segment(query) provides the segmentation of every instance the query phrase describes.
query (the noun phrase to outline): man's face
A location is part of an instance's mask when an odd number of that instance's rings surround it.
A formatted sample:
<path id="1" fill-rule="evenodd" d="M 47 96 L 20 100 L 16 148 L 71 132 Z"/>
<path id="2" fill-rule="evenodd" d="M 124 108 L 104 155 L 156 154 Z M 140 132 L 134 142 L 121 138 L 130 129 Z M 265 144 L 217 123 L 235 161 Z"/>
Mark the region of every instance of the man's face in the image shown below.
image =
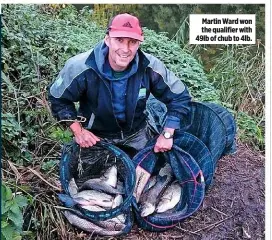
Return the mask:
<path id="1" fill-rule="evenodd" d="M 106 44 L 109 48 L 109 62 L 112 68 L 116 71 L 123 71 L 127 68 L 129 64 L 134 58 L 139 47 L 140 43 L 140 41 L 131 38 L 123 37 L 110 37 L 106 34 L 105 41 Z"/>

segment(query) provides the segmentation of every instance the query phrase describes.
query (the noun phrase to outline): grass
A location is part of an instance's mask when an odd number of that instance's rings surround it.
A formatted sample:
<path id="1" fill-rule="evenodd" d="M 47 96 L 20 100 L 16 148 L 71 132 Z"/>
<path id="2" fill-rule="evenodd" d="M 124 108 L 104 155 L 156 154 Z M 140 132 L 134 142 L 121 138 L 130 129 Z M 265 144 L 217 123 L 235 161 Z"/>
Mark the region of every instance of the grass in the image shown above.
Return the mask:
<path id="1" fill-rule="evenodd" d="M 208 74 L 208 79 L 210 79 L 216 87 L 221 89 L 221 101 L 231 104 L 236 111 L 241 112 L 246 112 L 252 116 L 261 117 L 264 115 L 264 103 L 263 101 L 265 89 L 265 60 L 264 47 L 260 46 L 244 45 L 246 46 L 234 45 L 229 45 L 224 49 L 222 49 L 220 54 L 211 60 L 215 63 Z"/>
<path id="2" fill-rule="evenodd" d="M 264 135 L 265 113 L 265 47 L 258 38 L 256 45 L 203 45 L 205 44 L 193 45 L 189 44 L 189 20 L 186 18 L 173 38 L 184 50 L 193 56 L 204 66 L 208 80 L 210 81 L 220 94 L 220 101 L 222 105 L 231 109 L 236 119 L 238 127 L 238 138 L 243 142 L 249 143 L 258 149 L 264 149 Z"/>

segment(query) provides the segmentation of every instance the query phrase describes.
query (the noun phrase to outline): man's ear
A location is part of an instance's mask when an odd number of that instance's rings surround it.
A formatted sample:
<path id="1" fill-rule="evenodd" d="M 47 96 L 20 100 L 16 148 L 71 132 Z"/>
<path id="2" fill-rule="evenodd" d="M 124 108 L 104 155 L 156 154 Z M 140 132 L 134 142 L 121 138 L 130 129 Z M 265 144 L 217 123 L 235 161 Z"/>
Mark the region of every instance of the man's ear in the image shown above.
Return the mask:
<path id="1" fill-rule="evenodd" d="M 104 40 L 105 44 L 109 47 L 109 40 L 110 38 L 108 34 L 106 34 Z"/>

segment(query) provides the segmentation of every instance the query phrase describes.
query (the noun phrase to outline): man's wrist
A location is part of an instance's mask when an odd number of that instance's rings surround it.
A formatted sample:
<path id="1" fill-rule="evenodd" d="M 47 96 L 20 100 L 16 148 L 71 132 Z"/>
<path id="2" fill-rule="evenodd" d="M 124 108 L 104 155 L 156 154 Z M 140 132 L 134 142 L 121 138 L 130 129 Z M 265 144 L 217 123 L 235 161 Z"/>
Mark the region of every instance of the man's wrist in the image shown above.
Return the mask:
<path id="1" fill-rule="evenodd" d="M 171 135 L 173 135 L 175 130 L 174 128 L 170 128 L 164 127 L 164 131 L 171 133 Z"/>
<path id="2" fill-rule="evenodd" d="M 82 129 L 82 125 L 78 122 L 76 121 L 72 123 L 69 127 L 75 136 L 76 135 L 79 133 L 81 133 Z"/>
<path id="3" fill-rule="evenodd" d="M 171 128 L 164 128 L 163 132 L 160 134 L 165 137 L 163 138 L 169 139 L 173 138 L 174 133 L 175 129 Z"/>

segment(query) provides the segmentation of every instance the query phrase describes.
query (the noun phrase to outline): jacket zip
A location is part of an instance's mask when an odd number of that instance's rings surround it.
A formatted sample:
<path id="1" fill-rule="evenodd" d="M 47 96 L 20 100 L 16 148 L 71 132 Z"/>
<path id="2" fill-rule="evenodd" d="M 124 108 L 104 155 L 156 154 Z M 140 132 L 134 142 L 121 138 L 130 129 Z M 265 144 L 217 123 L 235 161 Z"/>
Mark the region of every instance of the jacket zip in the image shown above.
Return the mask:
<path id="1" fill-rule="evenodd" d="M 114 110 L 112 100 L 113 96 L 112 98 L 112 94 L 108 85 L 104 82 L 103 78 L 101 78 L 103 83 L 105 84 L 110 94 L 111 98 L 111 103 L 113 111 L 113 114 L 117 124 L 120 129 L 121 140 L 122 139 L 123 141 L 124 137 L 123 130 L 120 126 L 114 113 Z"/>
<path id="2" fill-rule="evenodd" d="M 132 128 L 133 123 L 136 110 L 137 105 L 137 101 L 138 99 L 137 97 L 136 103 L 134 109 L 132 118 L 131 125 L 129 130 L 133 129 Z M 138 90 L 139 93 L 139 89 L 141 88 L 141 82 Z M 145 69 L 145 71 L 146 71 L 146 70 Z"/>

